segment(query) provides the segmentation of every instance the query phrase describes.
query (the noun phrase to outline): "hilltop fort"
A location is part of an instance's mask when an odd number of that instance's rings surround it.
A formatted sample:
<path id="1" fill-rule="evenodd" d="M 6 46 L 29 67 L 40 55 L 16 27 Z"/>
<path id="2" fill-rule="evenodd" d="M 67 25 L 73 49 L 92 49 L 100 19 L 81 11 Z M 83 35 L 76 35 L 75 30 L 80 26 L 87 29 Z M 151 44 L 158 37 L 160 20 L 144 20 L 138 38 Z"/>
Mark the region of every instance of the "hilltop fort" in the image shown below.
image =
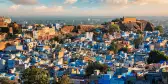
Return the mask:
<path id="1" fill-rule="evenodd" d="M 128 23 L 133 22 L 137 22 L 137 19 L 134 17 L 123 17 L 123 19 L 122 23 Z"/>
<path id="2" fill-rule="evenodd" d="M 112 20 L 111 24 L 118 24 L 119 25 L 121 30 L 126 31 L 135 31 L 135 32 L 139 30 L 142 31 L 148 30 L 149 31 L 153 31 L 154 29 L 154 25 L 151 23 L 147 21 L 143 20 L 139 20 L 135 17 L 122 17 L 124 18 L 116 19 Z"/>

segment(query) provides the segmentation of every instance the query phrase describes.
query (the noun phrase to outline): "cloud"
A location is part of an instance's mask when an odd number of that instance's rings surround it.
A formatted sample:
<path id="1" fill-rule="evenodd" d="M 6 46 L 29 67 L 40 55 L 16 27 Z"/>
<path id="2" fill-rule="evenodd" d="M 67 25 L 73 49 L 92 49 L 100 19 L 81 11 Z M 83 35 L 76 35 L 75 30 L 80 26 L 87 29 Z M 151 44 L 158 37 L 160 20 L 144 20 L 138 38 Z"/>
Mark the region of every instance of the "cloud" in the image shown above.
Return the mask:
<path id="1" fill-rule="evenodd" d="M 134 4 L 147 5 L 145 4 L 152 5 L 165 4 L 168 4 L 168 0 L 133 0 L 132 3 Z"/>
<path id="2" fill-rule="evenodd" d="M 130 5 L 148 5 L 146 4 L 151 5 L 164 4 L 168 4 L 168 0 L 100 0 L 100 2 L 102 2 L 108 5 L 109 7 L 109 5 L 115 7 L 113 6 L 117 6 Z"/>
<path id="3" fill-rule="evenodd" d="M 51 7 L 43 6 L 38 6 L 34 8 L 34 11 L 37 12 L 44 12 L 48 13 L 55 12 L 63 12 L 64 10 L 63 6 L 55 6 Z"/>
<path id="4" fill-rule="evenodd" d="M 20 5 L 14 5 L 10 7 L 9 10 L 16 10 L 21 7 L 20 6 Z"/>
<path id="5" fill-rule="evenodd" d="M 39 6 L 34 8 L 36 9 L 34 10 L 44 10 L 48 8 L 49 7 L 43 6 Z"/>
<path id="6" fill-rule="evenodd" d="M 38 0 L 9 0 L 15 4 L 20 5 L 33 5 L 38 3 Z"/>
<path id="7" fill-rule="evenodd" d="M 68 4 L 73 4 L 77 2 L 79 0 L 65 0 L 65 2 L 63 3 Z"/>
<path id="8" fill-rule="evenodd" d="M 124 5 L 128 3 L 128 0 L 99 0 L 102 2 L 107 3 L 105 4 L 116 5 Z"/>

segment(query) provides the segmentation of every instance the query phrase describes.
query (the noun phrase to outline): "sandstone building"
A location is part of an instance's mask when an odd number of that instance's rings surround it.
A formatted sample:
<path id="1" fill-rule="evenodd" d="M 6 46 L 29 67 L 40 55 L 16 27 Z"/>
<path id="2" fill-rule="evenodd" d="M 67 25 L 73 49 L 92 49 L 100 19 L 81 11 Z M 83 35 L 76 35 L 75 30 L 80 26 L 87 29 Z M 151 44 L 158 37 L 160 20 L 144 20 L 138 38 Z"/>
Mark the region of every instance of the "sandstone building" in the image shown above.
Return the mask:
<path id="1" fill-rule="evenodd" d="M 133 22 L 137 22 L 137 19 L 134 17 L 123 17 L 123 19 L 122 23 L 128 23 Z"/>

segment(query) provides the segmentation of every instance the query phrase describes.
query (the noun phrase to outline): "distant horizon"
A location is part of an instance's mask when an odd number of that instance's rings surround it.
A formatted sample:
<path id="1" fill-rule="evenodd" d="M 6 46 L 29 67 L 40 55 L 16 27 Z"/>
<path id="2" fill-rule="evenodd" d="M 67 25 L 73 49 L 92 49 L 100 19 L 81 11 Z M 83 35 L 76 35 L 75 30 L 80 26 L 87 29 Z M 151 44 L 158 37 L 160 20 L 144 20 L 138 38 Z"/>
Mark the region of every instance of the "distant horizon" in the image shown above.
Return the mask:
<path id="1" fill-rule="evenodd" d="M 29 16 L 25 17 L 11 17 L 12 21 L 15 22 L 19 23 L 20 24 L 26 24 L 24 23 L 25 21 L 29 23 L 27 24 L 35 24 L 33 23 L 40 24 L 47 24 L 62 23 L 66 23 L 66 25 L 77 25 L 82 23 L 85 24 L 102 24 L 102 23 L 111 21 L 116 18 L 121 18 L 124 16 Z M 168 20 L 168 16 L 133 16 L 131 17 L 135 17 L 140 20 L 146 20 L 152 22 L 155 26 L 160 25 L 164 25 L 162 26 L 168 27 L 166 20 L 167 22 Z"/>
<path id="2" fill-rule="evenodd" d="M 7 17 L 168 17 L 168 15 L 166 16 L 138 16 L 134 15 L 124 16 L 120 15 L 122 16 L 116 16 L 118 15 L 114 16 L 102 16 L 104 15 L 96 16 L 6 16 L 2 15 L 2 16 Z"/>
<path id="3" fill-rule="evenodd" d="M 168 16 L 3 16 L 6 17 L 14 18 L 18 18 L 22 19 L 20 18 L 27 19 L 34 18 L 35 19 L 40 18 L 44 19 L 44 18 L 48 19 L 46 18 L 119 18 L 126 17 L 130 17 L 143 18 L 143 17 L 146 18 L 144 17 L 149 18 L 159 18 L 163 17 L 167 19 L 168 19 Z"/>

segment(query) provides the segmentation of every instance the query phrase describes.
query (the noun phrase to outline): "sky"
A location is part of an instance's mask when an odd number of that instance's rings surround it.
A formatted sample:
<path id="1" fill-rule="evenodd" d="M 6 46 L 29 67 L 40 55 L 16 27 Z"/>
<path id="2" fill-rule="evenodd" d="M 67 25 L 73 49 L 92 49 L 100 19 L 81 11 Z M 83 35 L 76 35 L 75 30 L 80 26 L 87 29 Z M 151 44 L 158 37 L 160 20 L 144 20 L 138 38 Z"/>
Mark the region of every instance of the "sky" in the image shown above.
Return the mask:
<path id="1" fill-rule="evenodd" d="M 3 16 L 168 16 L 168 0 L 0 0 L 0 15 Z"/>

